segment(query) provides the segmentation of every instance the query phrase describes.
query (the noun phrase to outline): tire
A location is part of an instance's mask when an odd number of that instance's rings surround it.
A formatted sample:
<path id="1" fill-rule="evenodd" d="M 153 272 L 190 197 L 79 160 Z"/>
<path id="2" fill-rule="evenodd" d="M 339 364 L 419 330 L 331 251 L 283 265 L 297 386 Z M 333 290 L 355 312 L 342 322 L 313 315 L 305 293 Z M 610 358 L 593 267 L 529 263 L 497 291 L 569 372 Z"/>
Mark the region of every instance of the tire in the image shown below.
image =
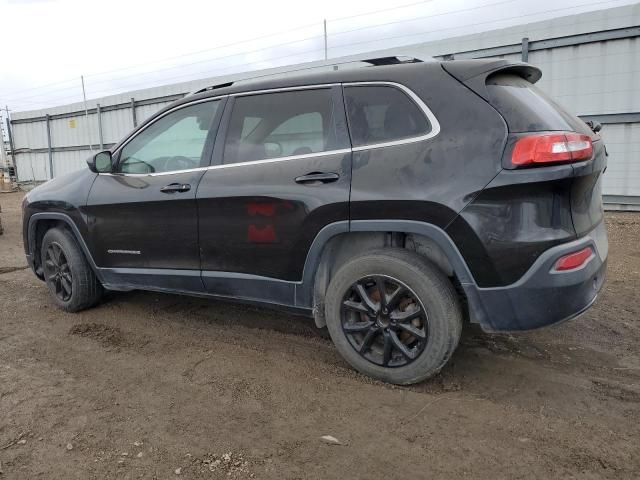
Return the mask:
<path id="1" fill-rule="evenodd" d="M 77 312 L 94 306 L 100 299 L 103 293 L 103 288 L 71 232 L 63 228 L 52 228 L 46 232 L 42 240 L 41 259 L 44 274 L 44 278 L 54 303 L 60 308 L 68 312 Z"/>
<path id="2" fill-rule="evenodd" d="M 325 313 L 328 330 L 337 349 L 350 365 L 360 372 L 379 380 L 393 384 L 406 385 L 422 381 L 438 373 L 451 357 L 458 344 L 462 328 L 462 311 L 455 289 L 447 277 L 432 263 L 411 251 L 395 248 L 386 248 L 367 253 L 344 264 L 331 279 L 325 298 Z M 388 308 L 384 310 L 380 291 L 384 291 Z M 365 301 L 363 295 L 369 296 L 369 302 Z M 405 318 L 413 318 L 409 323 Z"/>

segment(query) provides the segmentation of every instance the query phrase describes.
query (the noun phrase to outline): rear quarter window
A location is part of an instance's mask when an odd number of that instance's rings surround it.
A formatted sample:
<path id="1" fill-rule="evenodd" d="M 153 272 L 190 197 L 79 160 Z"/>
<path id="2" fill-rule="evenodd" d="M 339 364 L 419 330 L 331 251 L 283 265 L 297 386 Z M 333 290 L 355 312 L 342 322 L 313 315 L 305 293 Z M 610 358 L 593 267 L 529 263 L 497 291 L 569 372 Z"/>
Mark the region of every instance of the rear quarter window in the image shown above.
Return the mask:
<path id="1" fill-rule="evenodd" d="M 496 74 L 488 77 L 486 81 L 490 102 L 504 117 L 509 127 L 509 131 L 513 133 L 543 131 L 573 131 L 590 135 L 591 132 L 587 125 L 574 115 L 568 112 L 537 87 L 525 79 L 515 74 Z"/>
<path id="2" fill-rule="evenodd" d="M 422 110 L 401 90 L 392 86 L 364 86 L 348 86 L 344 88 L 345 99 L 352 143 L 354 147 L 379 144 L 394 141 L 425 135 L 431 131 L 431 125 Z"/>

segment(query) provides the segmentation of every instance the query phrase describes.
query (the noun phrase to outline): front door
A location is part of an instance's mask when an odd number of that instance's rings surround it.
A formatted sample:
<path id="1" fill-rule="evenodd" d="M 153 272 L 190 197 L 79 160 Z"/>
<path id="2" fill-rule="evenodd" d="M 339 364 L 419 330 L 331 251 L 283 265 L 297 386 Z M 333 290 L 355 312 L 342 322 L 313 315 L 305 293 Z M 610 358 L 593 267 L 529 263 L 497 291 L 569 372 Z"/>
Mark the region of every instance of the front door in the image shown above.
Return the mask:
<path id="1" fill-rule="evenodd" d="M 210 159 L 215 131 L 222 109 L 220 99 L 189 104 L 169 111 L 150 123 L 131 138 L 115 154 L 116 166 L 113 174 L 99 174 L 90 192 L 86 209 L 89 228 L 90 248 L 97 265 L 127 277 L 125 283 L 146 283 L 151 286 L 164 275 L 169 274 L 174 284 L 168 286 L 179 289 L 201 289 L 199 277 L 198 224 L 195 196 L 198 184 Z M 179 284 L 181 276 L 190 277 L 183 286 Z"/>
<path id="2" fill-rule="evenodd" d="M 288 304 L 293 301 L 293 283 L 301 280 L 306 257 L 317 234 L 326 225 L 339 223 L 348 229 L 351 157 L 343 105 L 339 85 L 273 92 L 239 95 L 229 100 L 217 142 L 213 166 L 204 175 L 197 194 L 202 268 L 205 287 L 210 293 Z"/>

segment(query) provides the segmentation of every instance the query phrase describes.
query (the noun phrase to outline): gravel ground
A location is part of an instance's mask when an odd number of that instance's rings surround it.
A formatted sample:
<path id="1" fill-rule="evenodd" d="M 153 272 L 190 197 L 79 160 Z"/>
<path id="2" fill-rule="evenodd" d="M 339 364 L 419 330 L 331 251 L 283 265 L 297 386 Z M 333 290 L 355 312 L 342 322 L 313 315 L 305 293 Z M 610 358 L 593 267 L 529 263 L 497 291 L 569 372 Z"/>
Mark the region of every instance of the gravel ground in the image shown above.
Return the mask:
<path id="1" fill-rule="evenodd" d="M 26 267 L 21 244 L 20 194 L 0 194 L 4 231 L 0 242 L 0 478 L 88 479 L 93 478 L 260 478 L 272 479 L 325 478 L 640 478 L 640 245 L 640 215 L 625 213 L 607 214 L 611 244 L 608 281 L 595 306 L 579 319 L 544 330 L 516 335 L 487 335 L 470 326 L 465 328 L 461 345 L 450 363 L 437 378 L 408 388 L 387 386 L 355 373 L 337 354 L 324 332 L 316 329 L 310 319 L 200 299 L 141 292 L 111 293 L 99 307 L 77 314 L 65 314 L 54 307 L 44 286 Z M 320 439 L 327 434 L 337 438 L 339 446 Z"/>

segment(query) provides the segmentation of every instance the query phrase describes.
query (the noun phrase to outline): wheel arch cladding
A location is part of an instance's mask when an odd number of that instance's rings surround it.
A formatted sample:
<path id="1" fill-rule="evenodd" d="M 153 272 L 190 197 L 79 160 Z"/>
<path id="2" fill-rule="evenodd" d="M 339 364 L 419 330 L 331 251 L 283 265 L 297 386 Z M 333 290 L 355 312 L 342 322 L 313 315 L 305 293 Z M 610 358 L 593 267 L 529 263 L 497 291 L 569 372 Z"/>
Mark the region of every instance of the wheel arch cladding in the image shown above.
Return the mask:
<path id="1" fill-rule="evenodd" d="M 473 279 L 454 243 L 443 230 L 436 226 L 427 223 L 412 221 L 365 220 L 351 222 L 351 231 L 334 235 L 323 244 L 322 252 L 313 268 L 314 274 L 311 285 L 306 285 L 304 289 L 309 291 L 309 297 L 300 295 L 299 300 L 305 300 L 313 305 L 313 312 L 317 327 L 324 327 L 326 323 L 323 310 L 324 299 L 330 280 L 338 269 L 349 259 L 383 247 L 401 247 L 418 254 L 432 263 L 446 276 L 455 278 L 460 284 L 472 283 Z"/>
<path id="2" fill-rule="evenodd" d="M 39 273 L 39 265 L 35 265 L 38 260 L 38 242 L 41 242 L 44 235 L 49 229 L 58 226 L 62 226 L 70 231 L 81 249 L 91 268 L 101 282 L 102 280 L 100 271 L 95 264 L 90 252 L 76 224 L 68 215 L 58 212 L 41 212 L 30 215 L 28 226 L 28 243 L 29 253 L 32 257 L 33 267 L 34 271 L 38 277 L 42 279 L 42 273 Z"/>

